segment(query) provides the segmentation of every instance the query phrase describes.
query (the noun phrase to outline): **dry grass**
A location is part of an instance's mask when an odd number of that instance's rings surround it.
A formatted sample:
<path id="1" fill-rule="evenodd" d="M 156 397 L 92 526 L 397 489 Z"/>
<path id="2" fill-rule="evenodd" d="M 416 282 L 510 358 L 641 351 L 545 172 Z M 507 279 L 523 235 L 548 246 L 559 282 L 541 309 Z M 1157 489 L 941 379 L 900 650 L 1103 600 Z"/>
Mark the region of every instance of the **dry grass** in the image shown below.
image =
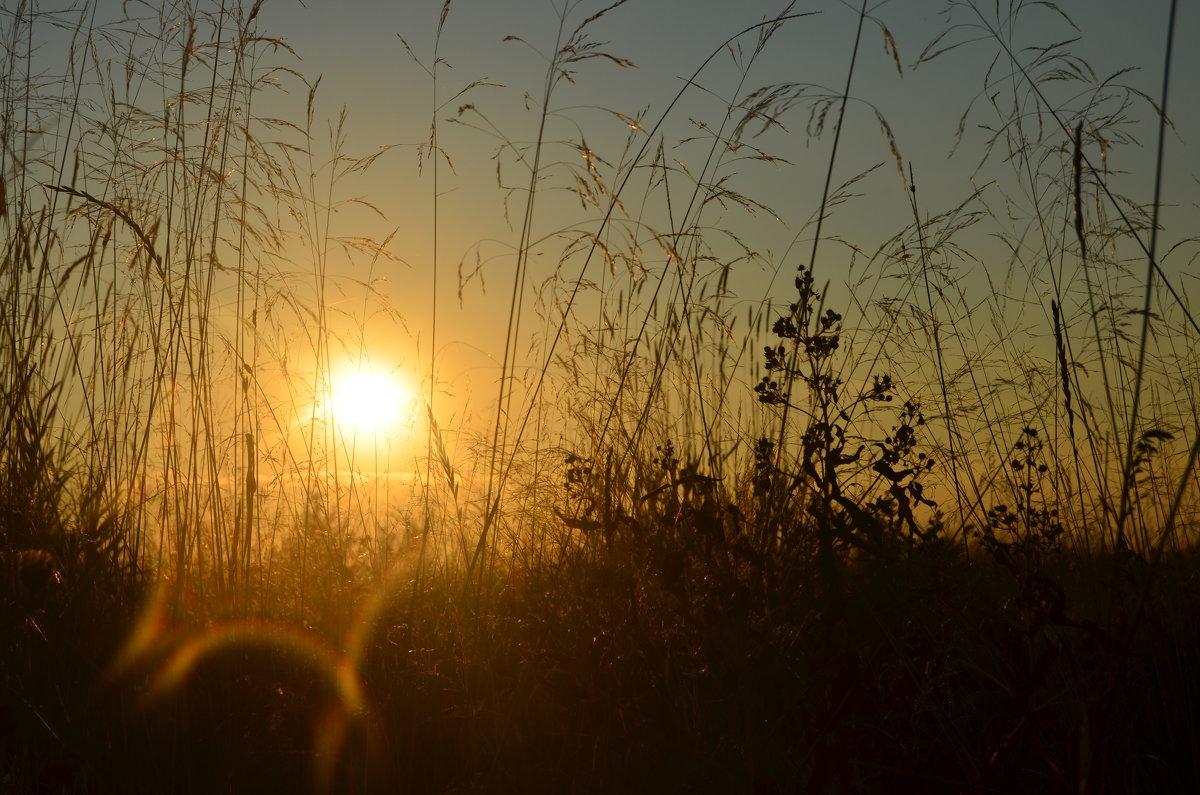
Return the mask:
<path id="1" fill-rule="evenodd" d="M 395 487 L 320 414 L 338 360 L 360 356 L 371 300 L 393 314 L 373 279 L 347 280 L 339 263 L 372 272 L 395 261 L 393 239 L 372 240 L 347 227 L 375 208 L 338 198 L 344 185 L 385 161 L 347 153 L 349 115 L 324 123 L 318 81 L 305 82 L 286 43 L 260 30 L 260 6 L 129 5 L 110 22 L 89 4 L 57 13 L 24 4 L 0 13 L 3 259 L 0 279 L 0 789 L 22 792 L 413 791 L 1184 792 L 1200 786 L 1196 529 L 1195 323 L 1174 264 L 1196 246 L 1184 239 L 1161 256 L 1159 206 L 1118 197 L 1111 186 L 1139 119 L 1166 130 L 1165 103 L 1095 74 L 1068 46 L 1013 40 L 1015 16 L 1044 13 L 1071 29 L 1055 8 L 951 2 L 947 26 L 917 59 L 923 68 L 972 44 L 995 49 L 996 63 L 959 125 L 960 146 L 978 148 L 975 191 L 944 211 L 930 210 L 898 129 L 864 103 L 883 135 L 865 167 L 843 149 L 864 30 L 882 28 L 888 61 L 903 69 L 899 43 L 882 21 L 860 13 L 841 90 L 801 82 L 754 87 L 755 66 L 807 11 L 791 6 L 719 47 L 665 108 L 604 113 L 594 128 L 560 110 L 581 74 L 633 65 L 596 32 L 628 9 L 565 3 L 540 94 L 530 92 L 535 134 L 508 132 L 480 97 L 490 80 L 448 87 L 443 55 L 456 12 L 446 0 L 430 53 L 401 42 L 430 83 L 430 135 L 416 149 L 434 213 L 430 345 L 412 481 Z M 454 413 L 442 357 L 448 286 L 440 184 L 455 160 L 444 135 L 449 125 L 488 137 L 512 237 L 506 256 L 505 331 L 483 433 Z M 741 170 L 786 164 L 771 149 L 799 139 L 822 153 L 823 187 L 786 253 L 760 251 L 757 235 L 783 214 L 751 196 Z M 901 228 L 877 241 L 849 239 L 838 222 L 874 192 L 902 187 Z M 460 298 L 497 269 L 483 242 L 458 263 Z M 59 75 L 42 67 L 30 44 L 40 35 L 66 43 Z M 699 95 L 716 106 L 680 141 L 677 116 Z M 783 279 L 766 294 L 739 294 L 741 272 L 754 268 Z M 728 93 L 700 89 L 719 69 Z"/>

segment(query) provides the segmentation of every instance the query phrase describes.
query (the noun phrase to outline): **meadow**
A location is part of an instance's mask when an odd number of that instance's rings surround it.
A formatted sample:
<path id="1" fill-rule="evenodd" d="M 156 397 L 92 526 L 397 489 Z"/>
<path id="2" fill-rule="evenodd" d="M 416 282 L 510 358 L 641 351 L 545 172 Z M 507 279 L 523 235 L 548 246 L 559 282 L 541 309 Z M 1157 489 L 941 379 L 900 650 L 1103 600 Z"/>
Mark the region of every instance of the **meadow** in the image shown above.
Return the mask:
<path id="1" fill-rule="evenodd" d="M 435 2 L 431 28 L 393 41 L 426 105 L 403 109 L 422 123 L 418 139 L 359 147 L 353 107 L 328 114 L 320 76 L 303 73 L 301 53 L 269 29 L 271 3 L 205 0 L 45 5 L 23 0 L 0 11 L 0 391 L 0 792 L 387 792 L 1200 792 L 1199 327 L 1190 308 L 1198 246 L 1194 111 L 1184 107 L 1195 76 L 1171 70 L 1178 32 L 1171 2 L 1158 63 L 1093 66 L 1085 57 L 1088 5 L 950 0 L 920 42 L 893 34 L 890 4 L 782 4 L 681 70 L 676 93 L 655 104 L 609 107 L 587 93 L 627 79 L 641 60 L 619 37 L 634 1 L 547 3 L 535 37 L 514 27 L 511 45 L 540 64 L 540 84 L 516 87 L 453 69 L 455 30 L 472 26 L 467 0 Z M 938 160 L 916 156 L 935 136 L 912 125 L 922 111 L 873 99 L 861 73 L 872 64 L 909 83 L 946 65 L 974 98 L 952 111 Z M 836 14 L 845 51 L 826 77 L 759 82 L 792 59 L 806 26 Z M 358 188 L 378 175 L 404 193 L 408 217 L 396 220 Z M 1128 65 L 1162 77 L 1150 90 Z"/>

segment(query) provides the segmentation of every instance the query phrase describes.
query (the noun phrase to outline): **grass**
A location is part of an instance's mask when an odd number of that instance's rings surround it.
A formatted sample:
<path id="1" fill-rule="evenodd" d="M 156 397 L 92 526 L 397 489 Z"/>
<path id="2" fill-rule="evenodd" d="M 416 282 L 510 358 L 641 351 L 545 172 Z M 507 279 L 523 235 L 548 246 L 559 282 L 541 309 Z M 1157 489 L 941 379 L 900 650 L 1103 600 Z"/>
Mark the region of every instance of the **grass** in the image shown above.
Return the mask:
<path id="1" fill-rule="evenodd" d="M 367 358 L 372 317 L 401 320 L 375 274 L 400 266 L 395 233 L 366 237 L 383 213 L 343 189 L 393 154 L 349 155 L 350 115 L 323 120 L 319 79 L 306 82 L 287 43 L 261 30 L 263 4 L 129 4 L 111 21 L 93 3 L 51 12 L 24 3 L 0 16 L 3 264 L 0 268 L 0 790 L 19 792 L 298 791 L 1188 792 L 1200 786 L 1200 583 L 1196 575 L 1196 326 L 1179 262 L 1195 252 L 1196 240 L 1162 243 L 1171 46 L 1157 98 L 1096 72 L 1066 44 L 1017 38 L 1027 16 L 1077 31 L 1057 7 L 953 1 L 917 68 L 986 46 L 996 56 L 956 138 L 975 159 L 972 193 L 943 210 L 928 210 L 922 165 L 906 158 L 902 129 L 855 95 L 866 30 L 882 30 L 887 63 L 910 71 L 885 20 L 858 9 L 836 90 L 803 81 L 755 87 L 756 68 L 810 12 L 794 4 L 718 46 L 667 105 L 638 113 L 567 105 L 582 76 L 634 66 L 597 35 L 629 9 L 569 2 L 557 6 L 541 90 L 528 93 L 533 135 L 509 131 L 492 79 L 453 84 L 446 59 L 459 9 L 445 1 L 427 54 L 415 40 L 397 43 L 429 82 L 429 136 L 413 149 L 430 188 L 432 275 L 416 463 L 385 461 L 322 414 L 339 363 Z M 481 424 L 468 422 L 451 372 L 445 182 L 456 172 L 453 141 L 489 140 L 511 244 L 479 243 L 458 262 L 460 301 L 500 271 L 505 332 Z M 781 254 L 766 248 L 788 213 L 752 196 L 746 170 L 789 166 L 781 154 L 797 139 L 821 154 L 811 213 Z M 1118 195 L 1123 157 L 1150 123 L 1157 133 L 1153 199 L 1145 205 Z M 899 190 L 898 231 L 849 235 L 858 206 Z M 860 167 L 850 107 L 865 112 L 882 134 Z"/>

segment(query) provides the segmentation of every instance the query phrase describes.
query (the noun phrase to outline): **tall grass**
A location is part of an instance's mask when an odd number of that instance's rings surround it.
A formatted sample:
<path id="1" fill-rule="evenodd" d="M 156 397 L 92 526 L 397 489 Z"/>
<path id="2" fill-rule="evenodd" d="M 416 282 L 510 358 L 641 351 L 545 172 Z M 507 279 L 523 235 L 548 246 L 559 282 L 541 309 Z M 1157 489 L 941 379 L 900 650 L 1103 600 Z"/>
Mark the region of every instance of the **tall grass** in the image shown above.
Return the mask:
<path id="1" fill-rule="evenodd" d="M 794 3 L 719 42 L 664 106 L 639 112 L 587 106 L 586 79 L 632 69 L 638 58 L 599 38 L 630 9 L 573 0 L 553 6 L 553 40 L 511 42 L 543 57 L 543 83 L 526 101 L 531 129 L 510 129 L 505 88 L 486 76 L 452 83 L 448 59 L 470 12 L 443 1 L 427 50 L 412 37 L 397 41 L 428 85 L 428 133 L 419 143 L 353 155 L 350 110 L 326 121 L 319 78 L 305 79 L 287 42 L 263 31 L 262 3 L 171 3 L 44 10 L 29 2 L 3 13 L 0 359 L 0 546 L 3 552 L 0 782 L 11 791 L 762 791 L 1166 791 L 1197 785 L 1195 507 L 1197 437 L 1196 326 L 1179 266 L 1197 242 L 1179 238 L 1162 253 L 1171 45 L 1159 97 L 1099 74 L 1072 50 L 1077 23 L 1053 4 L 948 2 L 944 27 L 910 65 L 880 10 L 843 8 L 847 59 L 831 89 L 804 78 L 758 86 L 762 64 L 821 16 Z M 402 318 L 375 276 L 402 266 L 399 235 L 363 236 L 384 214 L 351 191 L 359 177 L 387 168 L 429 191 L 431 262 L 414 464 L 369 449 L 326 413 L 339 364 L 371 360 L 370 316 Z M 472 396 L 487 419 L 473 426 L 445 394 L 448 287 L 445 186 L 458 177 L 455 147 L 492 147 L 500 207 L 512 230 L 501 257 L 481 243 L 460 256 L 458 300 L 504 304 L 495 382 Z M 945 208 L 928 207 L 934 165 L 907 159 L 907 128 L 858 87 L 872 32 L 900 76 L 986 49 L 981 91 L 959 120 L 952 169 L 968 154 L 971 187 Z M 1121 196 L 1123 157 L 1153 123 L 1159 160 L 1148 201 Z M 753 191 L 802 156 L 817 178 L 771 206 Z M 898 221 L 893 231 L 861 224 L 858 208 Z M 475 293 L 484 281 L 505 286 L 502 301 Z M 1052 32 L 1028 39 L 1027 19 Z"/>

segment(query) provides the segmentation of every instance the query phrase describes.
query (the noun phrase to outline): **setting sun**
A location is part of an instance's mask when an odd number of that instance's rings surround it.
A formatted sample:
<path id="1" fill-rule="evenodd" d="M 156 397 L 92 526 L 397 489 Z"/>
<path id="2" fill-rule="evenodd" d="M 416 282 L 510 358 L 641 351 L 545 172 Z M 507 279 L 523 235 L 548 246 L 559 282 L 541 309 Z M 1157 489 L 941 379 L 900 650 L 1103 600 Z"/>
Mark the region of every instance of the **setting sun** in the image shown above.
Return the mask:
<path id="1" fill-rule="evenodd" d="M 369 371 L 355 371 L 339 377 L 334 384 L 327 414 L 328 418 L 347 434 L 362 433 L 386 433 L 401 424 L 410 412 L 414 397 L 413 393 L 394 376 L 386 373 Z"/>

